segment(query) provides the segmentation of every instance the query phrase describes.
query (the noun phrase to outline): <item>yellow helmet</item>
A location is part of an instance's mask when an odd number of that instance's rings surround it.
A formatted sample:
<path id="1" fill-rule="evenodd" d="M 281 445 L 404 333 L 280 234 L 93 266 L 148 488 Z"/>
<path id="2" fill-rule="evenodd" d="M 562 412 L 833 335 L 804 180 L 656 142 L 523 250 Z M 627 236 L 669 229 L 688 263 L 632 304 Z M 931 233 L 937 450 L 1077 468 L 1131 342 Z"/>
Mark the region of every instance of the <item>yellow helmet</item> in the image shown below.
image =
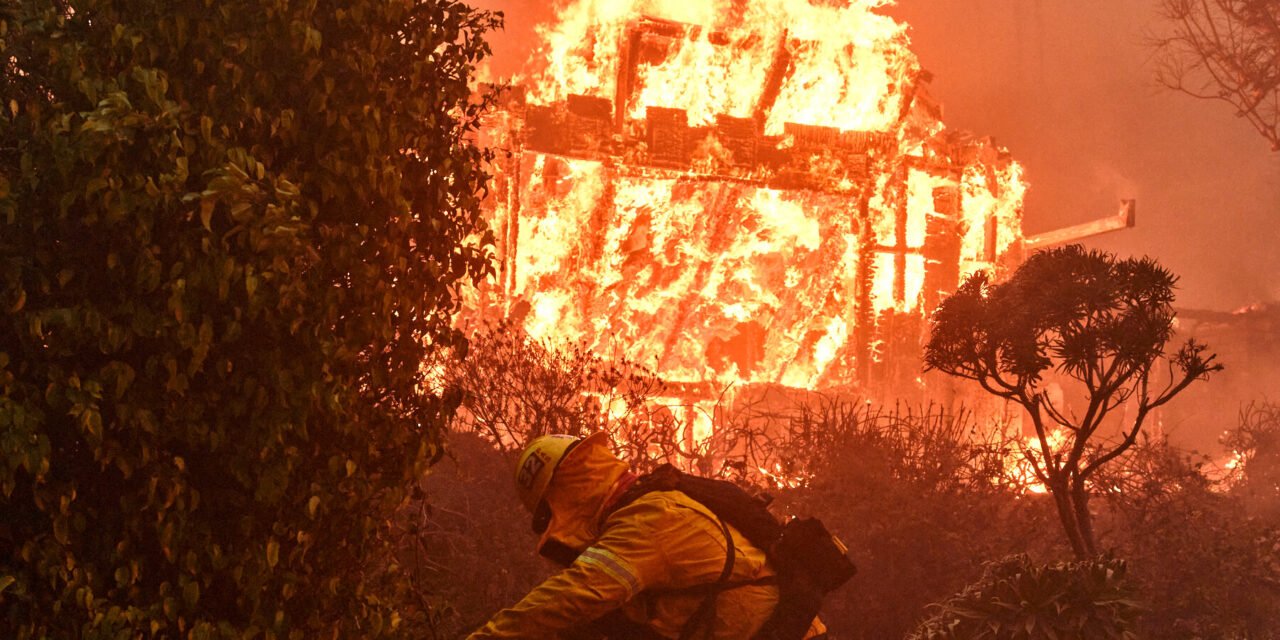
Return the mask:
<path id="1" fill-rule="evenodd" d="M 521 501 L 530 513 L 534 513 L 545 495 L 555 471 L 559 464 L 582 439 L 576 436 L 564 435 L 545 435 L 533 439 L 526 447 L 518 459 L 515 472 L 515 479 L 517 492 Z"/>

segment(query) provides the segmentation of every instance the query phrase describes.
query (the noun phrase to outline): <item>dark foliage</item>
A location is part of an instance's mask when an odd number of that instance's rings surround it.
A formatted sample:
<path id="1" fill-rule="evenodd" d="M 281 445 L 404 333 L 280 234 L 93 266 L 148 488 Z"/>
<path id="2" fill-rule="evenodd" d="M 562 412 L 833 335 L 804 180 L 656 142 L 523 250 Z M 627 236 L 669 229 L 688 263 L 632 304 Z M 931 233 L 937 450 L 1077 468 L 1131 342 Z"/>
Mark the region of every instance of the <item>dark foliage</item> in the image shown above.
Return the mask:
<path id="1" fill-rule="evenodd" d="M 1077 562 L 1036 565 L 1024 554 L 989 563 L 981 579 L 937 606 L 937 610 L 907 640 L 1056 640 L 1068 638 L 1098 640 L 1131 640 L 1139 637 L 1132 631 L 1140 608 L 1133 598 L 1124 561 L 1109 557 Z"/>
<path id="2" fill-rule="evenodd" d="M 431 350 L 462 343 L 450 324 L 460 286 L 490 271 L 479 201 L 485 185 L 483 153 L 468 141 L 488 100 L 474 101 L 468 83 L 496 18 L 450 0 L 302 2 L 75 0 L 0 0 L 0 310 L 0 635 L 7 637 L 363 637 L 418 633 L 398 625 L 407 593 L 390 562 L 390 518 L 440 451 L 442 427 L 457 402 L 422 393 L 421 363 Z"/>
<path id="3" fill-rule="evenodd" d="M 578 344 L 561 346 L 534 341 L 521 327 L 507 320 L 484 325 L 468 333 L 467 356 L 459 361 L 450 353 L 440 353 L 427 365 L 434 371 L 433 380 L 440 393 L 458 394 L 462 406 L 454 422 L 454 430 L 479 434 L 504 451 L 519 450 L 529 439 L 552 433 L 580 435 L 602 430 L 614 433 L 616 443 L 629 443 L 642 448 L 660 434 L 646 429 L 655 419 L 654 397 L 663 390 L 664 384 L 648 369 L 624 358 L 606 359 Z"/>
<path id="4" fill-rule="evenodd" d="M 1268 402 L 1255 402 L 1242 407 L 1236 428 L 1226 433 L 1222 443 L 1233 453 L 1236 467 L 1232 471 L 1233 491 L 1246 501 L 1251 514 L 1280 523 L 1280 404 Z"/>
<path id="5" fill-rule="evenodd" d="M 936 602 L 973 580 L 985 560 L 1025 551 L 1047 556 L 1064 551 L 1039 533 L 1053 524 L 1053 507 L 1045 496 L 1026 493 L 1018 478 L 1006 476 L 1005 462 L 1014 454 L 1007 441 L 982 434 L 982 427 L 963 417 L 949 416 L 939 412 L 880 411 L 864 408 L 858 411 L 822 412 L 813 423 L 811 450 L 820 451 L 806 486 L 778 490 L 778 509 L 788 513 L 817 515 L 848 544 L 860 574 L 825 602 L 822 615 L 836 637 L 869 640 L 903 637 L 911 631 L 929 603 Z"/>
<path id="6" fill-rule="evenodd" d="M 1130 574 L 1147 611 L 1137 628 L 1145 638 L 1231 638 L 1264 640 L 1272 638 L 1280 627 L 1280 520 L 1251 514 L 1250 500 L 1238 484 L 1238 478 L 1227 477 L 1223 482 L 1209 479 L 1215 465 L 1200 457 L 1173 447 L 1163 440 L 1140 442 L 1122 464 L 1108 470 L 1098 481 L 1109 488 L 1101 520 L 1109 528 L 1117 550 L 1129 560 Z M 1253 472 L 1248 460 L 1236 469 L 1244 476 Z"/>

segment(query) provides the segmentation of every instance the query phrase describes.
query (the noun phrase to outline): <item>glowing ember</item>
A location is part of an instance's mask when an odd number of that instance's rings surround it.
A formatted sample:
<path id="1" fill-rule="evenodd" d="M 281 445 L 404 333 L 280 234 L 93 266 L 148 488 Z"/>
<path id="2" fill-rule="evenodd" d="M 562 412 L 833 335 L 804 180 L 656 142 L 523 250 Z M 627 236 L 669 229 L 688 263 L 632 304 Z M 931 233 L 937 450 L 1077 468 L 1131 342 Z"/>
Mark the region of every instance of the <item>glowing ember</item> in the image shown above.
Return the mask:
<path id="1" fill-rule="evenodd" d="M 1021 248 L 1022 169 L 990 142 L 946 131 L 927 90 L 928 79 L 909 50 L 904 26 L 875 11 L 886 2 L 861 0 L 821 7 L 804 0 L 767 0 L 749 3 L 706 0 L 578 0 L 563 8 L 556 22 L 539 30 L 543 42 L 518 90 L 489 128 L 493 144 L 511 153 L 500 163 L 496 194 L 490 199 L 502 260 L 497 299 L 537 338 L 586 342 L 602 350 L 619 348 L 669 381 L 686 383 L 691 403 L 726 384 L 766 382 L 805 388 L 872 382 L 873 365 L 905 342 L 887 335 L 890 316 L 927 314 L 969 271 L 1008 266 Z"/>

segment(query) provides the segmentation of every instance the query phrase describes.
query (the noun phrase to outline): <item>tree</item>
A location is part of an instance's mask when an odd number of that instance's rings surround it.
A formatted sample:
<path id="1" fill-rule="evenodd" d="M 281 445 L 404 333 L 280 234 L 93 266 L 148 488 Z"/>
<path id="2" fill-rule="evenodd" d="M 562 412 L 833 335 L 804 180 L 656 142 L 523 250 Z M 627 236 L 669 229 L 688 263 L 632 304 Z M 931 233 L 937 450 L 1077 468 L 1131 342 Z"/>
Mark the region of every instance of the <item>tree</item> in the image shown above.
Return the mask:
<path id="1" fill-rule="evenodd" d="M 1171 25 L 1171 33 L 1156 40 L 1159 67 L 1158 80 L 1166 86 L 1198 98 L 1224 101 L 1235 107 L 1237 116 L 1245 118 L 1271 145 L 1273 151 L 1280 151 L 1280 4 L 1272 0 L 1161 0 L 1162 12 Z"/>
<path id="2" fill-rule="evenodd" d="M 407 588 L 386 561 L 393 547 L 389 521 L 441 450 L 441 429 L 458 400 L 423 394 L 422 361 L 435 349 L 462 345 L 451 323 L 461 285 L 490 273 L 490 238 L 480 214 L 485 153 L 470 142 L 490 98 L 474 99 L 469 83 L 496 17 L 451 0 L 246 1 L 0 0 L 0 469 L 0 626 L 8 637 L 370 637 L 405 630 Z"/>
<path id="3" fill-rule="evenodd" d="M 1152 259 L 1125 259 L 1073 245 L 1035 253 L 1004 283 L 992 283 L 982 271 L 971 276 L 935 312 L 925 356 L 926 367 L 975 381 L 987 392 L 1021 405 L 1035 430 L 1036 444 L 1024 451 L 1037 477 L 1052 495 L 1067 538 L 1075 554 L 1082 559 L 1098 553 L 1088 504 L 1091 477 L 1134 444 L 1147 418 L 1193 382 L 1221 369 L 1202 344 L 1189 340 L 1172 355 L 1164 351 L 1172 335 L 1175 277 Z M 1061 384 L 1065 394 L 1079 393 L 1084 406 L 1078 413 L 1048 392 L 1054 382 Z M 1123 405 L 1127 407 L 1114 434 L 1103 428 L 1105 420 Z"/>

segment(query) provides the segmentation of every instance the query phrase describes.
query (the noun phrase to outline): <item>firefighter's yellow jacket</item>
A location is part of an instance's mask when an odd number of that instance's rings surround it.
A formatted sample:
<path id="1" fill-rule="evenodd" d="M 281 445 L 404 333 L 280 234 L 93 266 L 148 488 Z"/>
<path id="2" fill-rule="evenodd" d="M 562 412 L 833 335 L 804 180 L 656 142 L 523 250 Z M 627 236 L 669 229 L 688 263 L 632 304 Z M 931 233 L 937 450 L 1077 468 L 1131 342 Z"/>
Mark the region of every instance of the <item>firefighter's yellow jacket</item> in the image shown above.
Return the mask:
<path id="1" fill-rule="evenodd" d="M 539 546 L 554 541 L 582 552 L 572 565 L 547 579 L 515 605 L 496 614 L 485 626 L 471 635 L 468 640 L 554 638 L 619 608 L 632 621 L 644 623 L 665 638 L 678 638 L 685 623 L 703 602 L 703 594 L 664 594 L 660 592 L 716 582 L 725 567 L 726 547 L 723 532 L 716 517 L 705 507 L 677 491 L 650 492 L 609 514 L 604 511 L 621 487 L 628 468 L 611 453 L 602 439 L 587 439 L 562 461 L 546 494 L 553 516 Z M 754 584 L 723 591 L 716 600 L 714 629 L 694 636 L 719 640 L 748 640 L 770 616 L 779 597 L 776 585 Z M 730 582 L 748 582 L 773 575 L 764 553 L 731 527 L 736 555 Z M 816 635 L 821 625 L 817 621 L 810 635 Z"/>

